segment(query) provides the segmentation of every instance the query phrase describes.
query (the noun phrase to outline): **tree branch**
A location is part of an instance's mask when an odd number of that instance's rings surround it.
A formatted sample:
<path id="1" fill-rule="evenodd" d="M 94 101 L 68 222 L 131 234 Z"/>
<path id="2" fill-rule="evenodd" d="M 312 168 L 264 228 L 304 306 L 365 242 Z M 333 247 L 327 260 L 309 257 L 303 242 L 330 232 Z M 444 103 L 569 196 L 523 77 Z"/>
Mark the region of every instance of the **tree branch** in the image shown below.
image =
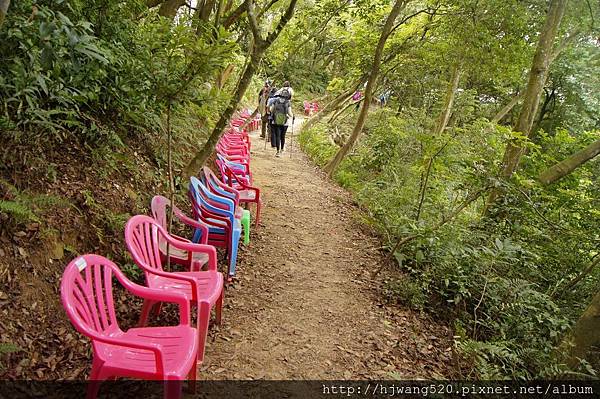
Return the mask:
<path id="1" fill-rule="evenodd" d="M 223 22 L 223 27 L 227 29 L 228 28 L 234 23 L 245 13 L 246 9 L 246 2 L 249 0 L 246 0 L 243 2 L 233 11 L 226 17 L 224 23 Z"/>
<path id="2" fill-rule="evenodd" d="M 542 184 L 547 185 L 557 181 L 569 174 L 578 167 L 600 154 L 600 139 L 589 145 L 585 148 L 576 152 L 570 156 L 549 168 L 539 175 L 538 179 Z"/>
<path id="3" fill-rule="evenodd" d="M 564 287 L 558 287 L 554 290 L 550 296 L 553 298 L 560 297 L 569 290 L 576 286 L 581 280 L 591 273 L 600 262 L 600 256 L 596 255 L 594 260 L 578 275 L 567 283 Z"/>
<path id="4" fill-rule="evenodd" d="M 261 9 L 257 15 L 257 18 L 261 18 L 273 5 L 279 1 L 280 0 L 271 0 L 266 6 Z"/>
<path id="5" fill-rule="evenodd" d="M 10 4 L 10 0 L 0 0 L 0 27 L 3 23 L 8 10 L 8 8 Z"/>
<path id="6" fill-rule="evenodd" d="M 256 17 L 254 13 L 254 0 L 245 0 L 247 16 L 250 28 L 253 35 L 256 46 L 263 46 L 263 38 L 262 38 Z"/>
<path id="7" fill-rule="evenodd" d="M 493 186 L 487 186 L 473 193 L 466 198 L 461 205 L 447 215 L 443 216 L 441 220 L 428 231 L 432 232 L 437 230 L 447 223 L 451 221 L 455 218 L 465 209 L 471 204 L 481 197 L 485 193 Z M 419 233 L 409 235 L 398 240 L 388 256 L 388 262 L 393 257 L 395 252 L 400 248 L 422 235 Z M 383 261 L 381 265 L 373 274 L 375 276 L 380 272 L 385 264 Z"/>
<path id="8" fill-rule="evenodd" d="M 297 1 L 298 0 L 292 0 L 289 5 L 279 22 L 275 29 L 269 34 L 265 40 L 267 46 L 273 43 L 277 38 L 287 23 L 292 18 Z"/>
<path id="9" fill-rule="evenodd" d="M 498 124 L 502 118 L 504 118 L 524 96 L 524 92 L 521 92 L 513 97 L 501 110 L 497 112 L 497 114 L 491 119 L 491 123 Z"/>

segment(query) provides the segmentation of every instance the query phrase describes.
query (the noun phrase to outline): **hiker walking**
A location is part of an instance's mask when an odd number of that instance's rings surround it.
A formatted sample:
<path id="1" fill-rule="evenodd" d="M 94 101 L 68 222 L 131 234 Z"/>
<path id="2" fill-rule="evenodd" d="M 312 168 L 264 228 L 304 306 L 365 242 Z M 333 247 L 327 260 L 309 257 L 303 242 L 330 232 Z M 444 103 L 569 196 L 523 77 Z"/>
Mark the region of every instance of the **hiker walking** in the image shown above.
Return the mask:
<path id="1" fill-rule="evenodd" d="M 261 133 L 260 137 L 265 139 L 266 130 L 268 121 L 267 108 L 267 103 L 269 94 L 271 90 L 271 80 L 266 80 L 264 85 L 259 92 L 258 99 L 258 110 L 261 115 Z"/>
<path id="2" fill-rule="evenodd" d="M 287 88 L 285 87 L 279 90 L 270 108 L 273 120 L 273 126 L 276 152 L 276 156 L 280 157 L 285 145 L 285 134 L 287 130 L 288 122 L 289 118 L 293 118 L 293 116 L 290 99 L 291 95 Z"/>
<path id="3" fill-rule="evenodd" d="M 382 108 L 386 106 L 389 100 L 390 94 L 391 96 L 391 92 L 388 88 L 388 90 L 385 90 L 380 96 L 379 101 L 380 99 L 380 104 Z"/>
<path id="4" fill-rule="evenodd" d="M 278 90 L 275 86 L 272 86 L 268 97 L 266 109 L 268 124 L 268 131 L 269 139 L 272 148 L 276 148 L 275 141 L 275 130 L 273 126 L 274 121 L 273 119 L 273 115 L 270 110 L 272 106 L 277 98 L 276 94 Z"/>
<path id="5" fill-rule="evenodd" d="M 287 99 L 290 105 L 291 110 L 291 102 L 293 94 L 293 90 L 290 86 L 289 81 L 285 81 L 283 87 L 279 90 L 277 95 L 281 98 Z M 281 152 L 285 151 L 284 150 L 285 138 L 289 125 L 290 118 L 288 118 L 285 123 L 282 131 L 280 140 L 281 144 Z M 292 114 L 292 122 L 294 118 Z"/>
<path id="6" fill-rule="evenodd" d="M 351 100 L 355 102 L 356 106 L 354 111 L 358 111 L 360 106 L 360 102 L 362 99 L 363 95 L 361 91 L 360 90 L 356 90 L 351 99 Z"/>
<path id="7" fill-rule="evenodd" d="M 281 89 L 277 91 L 277 95 L 281 96 L 283 92 L 283 94 L 289 98 L 287 99 L 291 102 L 294 92 L 290 85 L 289 81 L 285 81 Z"/>

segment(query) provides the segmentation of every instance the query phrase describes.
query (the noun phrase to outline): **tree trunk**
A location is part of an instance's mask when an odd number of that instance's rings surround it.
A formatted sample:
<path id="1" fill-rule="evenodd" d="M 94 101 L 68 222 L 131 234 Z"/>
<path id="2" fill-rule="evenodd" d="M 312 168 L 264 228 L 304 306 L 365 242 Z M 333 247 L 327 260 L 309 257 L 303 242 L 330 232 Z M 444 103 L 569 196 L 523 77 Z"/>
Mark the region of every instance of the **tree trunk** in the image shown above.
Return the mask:
<path id="1" fill-rule="evenodd" d="M 184 182 L 191 176 L 196 174 L 202 167 L 213 151 L 230 119 L 246 91 L 258 66 L 262 51 L 258 50 L 252 56 L 251 60 L 247 65 L 239 81 L 233 96 L 230 101 L 227 107 L 221 114 L 219 119 L 207 141 L 199 152 L 197 153 L 184 170 Z"/>
<path id="2" fill-rule="evenodd" d="M 222 90 L 234 69 L 234 64 L 229 64 L 219 75 L 217 78 L 217 86 L 219 90 Z"/>
<path id="3" fill-rule="evenodd" d="M 214 26 L 217 27 L 220 25 L 222 13 L 223 11 L 223 0 L 218 0 L 216 11 L 215 10 Z"/>
<path id="4" fill-rule="evenodd" d="M 538 180 L 546 185 L 551 184 L 569 174 L 578 167 L 600 154 L 600 140 L 597 140 L 589 145 L 585 148 L 573 154 L 567 158 L 551 167 L 539 175 Z"/>
<path id="5" fill-rule="evenodd" d="M 459 60 L 453 69 L 452 76 L 448 86 L 443 107 L 438 118 L 438 122 L 433 133 L 436 137 L 443 133 L 449 121 L 451 116 L 456 92 L 460 81 L 461 69 L 461 64 Z M 417 222 L 420 218 L 423 204 L 427 190 L 429 177 L 436 157 L 444 150 L 451 140 L 449 140 L 427 160 L 424 172 L 421 178 L 420 193 L 415 218 Z"/>
<path id="6" fill-rule="evenodd" d="M 514 131 L 522 134 L 526 137 L 530 136 L 534 120 L 539 106 L 542 90 L 548 74 L 550 63 L 555 57 L 552 49 L 555 38 L 565 11 L 567 0 L 551 0 L 550 5 L 544 26 L 540 35 L 529 76 L 528 83 L 524 95 L 523 104 Z M 508 180 L 516 170 L 525 149 L 522 143 L 517 140 L 511 140 L 507 145 L 504 155 L 502 165 L 501 177 Z M 486 205 L 486 210 L 494 203 L 500 194 L 499 190 L 495 189 L 490 193 Z"/>
<path id="7" fill-rule="evenodd" d="M 199 10 L 199 18 L 200 20 L 205 22 L 209 21 L 211 15 L 215 4 L 214 0 L 205 0 L 203 5 L 202 6 L 201 10 Z"/>
<path id="8" fill-rule="evenodd" d="M 326 165 L 324 169 L 327 173 L 329 177 L 332 177 L 335 171 L 343 159 L 351 149 L 357 140 L 364 126 L 370 105 L 380 68 L 382 56 L 385 44 L 393 27 L 394 23 L 400 12 L 409 0 L 396 0 L 396 1 L 386 21 L 382 31 L 376 48 L 370 73 L 368 79 L 365 91 L 363 104 L 356 124 L 351 135 L 345 144 L 337 152 L 333 159 Z"/>
<path id="9" fill-rule="evenodd" d="M 0 27 L 3 23 L 5 18 L 10 4 L 10 0 L 0 0 Z"/>
<path id="10" fill-rule="evenodd" d="M 243 2 L 254 41 L 250 58 L 237 85 L 234 93 L 226 109 L 222 112 L 220 117 L 203 147 L 194 157 L 184 169 L 183 173 L 184 181 L 199 171 L 213 151 L 230 119 L 246 91 L 263 55 L 270 45 L 274 42 L 293 15 L 297 0 L 291 0 L 286 10 L 282 16 L 274 30 L 267 35 L 266 39 L 262 39 L 254 11 L 254 4 L 253 0 L 247 0 Z"/>
<path id="11" fill-rule="evenodd" d="M 568 366 L 572 368 L 578 367 L 579 359 L 583 359 L 591 348 L 600 345 L 600 291 L 593 298 L 590 304 L 575 325 L 570 333 L 561 346 L 565 351 L 561 350 L 562 353 L 568 352 L 566 361 Z"/>
<path id="12" fill-rule="evenodd" d="M 347 109 L 356 104 L 357 103 L 351 101 L 347 104 L 345 104 L 348 99 L 351 99 L 349 98 L 348 98 L 340 104 L 340 109 L 331 116 L 327 122 L 329 124 L 331 124 L 344 113 Z"/>
<path id="13" fill-rule="evenodd" d="M 453 69 L 452 76 L 447 89 L 444 105 L 440 113 L 436 127 L 433 133 L 437 136 L 441 134 L 445 129 L 447 125 L 451 115 L 455 98 L 456 93 L 460 79 L 461 73 L 461 63 L 457 62 Z"/>
<path id="14" fill-rule="evenodd" d="M 146 4 L 148 8 L 152 8 L 157 6 L 163 3 L 164 0 L 147 0 L 146 3 Z"/>

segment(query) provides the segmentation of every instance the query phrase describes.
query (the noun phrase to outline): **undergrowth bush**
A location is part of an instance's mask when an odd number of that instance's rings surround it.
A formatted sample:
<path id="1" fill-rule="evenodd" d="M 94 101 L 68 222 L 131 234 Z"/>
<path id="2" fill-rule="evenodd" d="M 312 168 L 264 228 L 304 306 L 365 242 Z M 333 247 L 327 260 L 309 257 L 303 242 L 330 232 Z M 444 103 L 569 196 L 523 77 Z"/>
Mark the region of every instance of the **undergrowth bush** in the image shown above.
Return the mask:
<path id="1" fill-rule="evenodd" d="M 512 133 L 504 128 L 476 118 L 435 138 L 430 133 L 431 119 L 407 109 L 402 115 L 383 108 L 371 114 L 359 143 L 342 163 L 335 176 L 339 183 L 353 192 L 390 246 L 403 237 L 415 235 L 414 239 L 393 254 L 406 274 L 403 280 L 387 282 L 383 293 L 391 300 L 418 309 L 436 308 L 440 301 L 448 304 L 454 312 L 440 316 L 454 318 L 457 345 L 468 376 L 486 379 L 511 378 L 538 378 L 564 375 L 567 369 L 556 349 L 593 294 L 600 280 L 599 273 L 592 274 L 575 288 L 561 293 L 561 288 L 578 274 L 597 251 L 598 234 L 596 226 L 600 225 L 597 162 L 581 168 L 550 189 L 517 175 L 505 189 L 506 195 L 489 218 L 481 218 L 485 196 L 471 203 L 448 222 L 440 224 L 473 194 L 498 183 L 487 176 L 496 176 L 504 141 Z M 574 151 L 574 140 L 563 130 L 554 135 L 541 134 L 538 142 L 530 147 L 522 176 L 535 175 L 548 163 Z M 327 136 L 328 126 L 321 124 L 302 134 L 300 140 L 303 148 L 318 165 L 325 165 L 337 150 Z M 431 165 L 424 195 L 421 200 L 424 178 L 432 155 L 435 159 Z M 599 136 L 593 132 L 586 140 L 591 141 Z M 503 218 L 495 217 L 496 212 L 502 212 Z M 594 372 L 588 366 L 584 373 Z"/>

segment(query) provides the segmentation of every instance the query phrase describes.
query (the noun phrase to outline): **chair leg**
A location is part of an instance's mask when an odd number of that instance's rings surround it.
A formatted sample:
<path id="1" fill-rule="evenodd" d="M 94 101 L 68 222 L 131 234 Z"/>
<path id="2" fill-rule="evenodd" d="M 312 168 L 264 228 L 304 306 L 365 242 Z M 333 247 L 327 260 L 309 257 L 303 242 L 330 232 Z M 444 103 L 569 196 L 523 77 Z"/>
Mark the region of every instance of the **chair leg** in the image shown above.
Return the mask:
<path id="1" fill-rule="evenodd" d="M 259 199 L 256 203 L 257 210 L 256 212 L 255 223 L 255 227 L 258 227 L 261 213 L 261 202 Z"/>
<path id="2" fill-rule="evenodd" d="M 204 359 L 205 349 L 206 342 L 208 333 L 208 328 L 210 316 L 210 304 L 206 302 L 201 302 L 198 306 L 198 317 L 197 326 L 198 324 L 199 345 L 197 359 L 198 363 L 202 363 Z"/>
<path id="3" fill-rule="evenodd" d="M 162 302 L 158 302 L 154 309 L 154 315 L 157 316 L 159 315 L 162 308 Z"/>
<path id="4" fill-rule="evenodd" d="M 247 217 L 243 218 L 242 220 L 243 224 L 244 236 L 244 242 L 243 240 L 244 245 L 248 245 L 250 241 L 250 222 L 249 213 L 247 213 Z"/>
<path id="5" fill-rule="evenodd" d="M 192 366 L 188 375 L 188 392 L 192 394 L 196 394 L 197 376 L 197 363 L 194 363 Z"/>
<path id="6" fill-rule="evenodd" d="M 138 324 L 138 327 L 143 327 L 146 325 L 148 318 L 153 306 L 156 302 L 154 301 L 148 300 L 144 300 L 144 304 L 143 305 L 142 310 Z"/>
<path id="7" fill-rule="evenodd" d="M 215 309 L 216 323 L 216 324 L 220 326 L 222 321 L 222 308 L 223 304 L 224 290 L 222 290 L 220 295 L 216 303 Z"/>
<path id="8" fill-rule="evenodd" d="M 230 279 L 235 275 L 238 249 L 239 241 L 239 232 L 234 232 L 232 235 L 232 240 L 231 251 L 229 257 L 230 262 L 229 266 L 228 279 Z"/>
<path id="9" fill-rule="evenodd" d="M 102 363 L 98 361 L 94 358 L 91 372 L 90 377 L 88 383 L 86 395 L 86 399 L 94 399 L 97 397 L 102 379 Z"/>
<path id="10" fill-rule="evenodd" d="M 183 380 L 168 380 L 164 382 L 164 399 L 177 399 L 181 398 L 182 394 L 182 390 Z"/>

